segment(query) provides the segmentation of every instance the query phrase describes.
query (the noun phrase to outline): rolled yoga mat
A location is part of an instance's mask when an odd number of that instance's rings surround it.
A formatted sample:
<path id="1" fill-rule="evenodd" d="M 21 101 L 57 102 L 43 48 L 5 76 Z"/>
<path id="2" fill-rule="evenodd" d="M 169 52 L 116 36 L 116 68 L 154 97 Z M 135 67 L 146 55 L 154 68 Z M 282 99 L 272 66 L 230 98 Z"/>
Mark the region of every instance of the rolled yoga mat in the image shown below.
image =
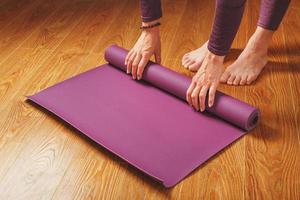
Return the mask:
<path id="1" fill-rule="evenodd" d="M 258 109 L 248 104 L 217 91 L 214 107 L 202 113 L 194 111 L 185 101 L 185 94 L 192 79 L 150 61 L 146 66 L 143 76 L 143 81 L 135 81 L 125 73 L 126 69 L 124 62 L 128 51 L 113 44 L 105 50 L 105 58 L 108 63 L 78 75 L 46 89 L 27 98 L 50 111 L 80 131 L 99 144 L 134 166 L 162 183 L 167 187 L 174 186 L 196 168 L 222 149 L 255 127 L 259 121 L 260 113 Z"/>

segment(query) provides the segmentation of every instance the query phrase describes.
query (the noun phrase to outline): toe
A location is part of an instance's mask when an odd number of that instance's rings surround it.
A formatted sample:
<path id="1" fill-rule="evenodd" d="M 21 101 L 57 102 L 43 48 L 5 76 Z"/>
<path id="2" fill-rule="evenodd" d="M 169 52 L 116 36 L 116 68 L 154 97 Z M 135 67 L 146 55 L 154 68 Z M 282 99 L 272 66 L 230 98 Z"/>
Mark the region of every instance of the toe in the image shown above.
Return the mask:
<path id="1" fill-rule="evenodd" d="M 187 67 L 187 63 L 191 61 L 188 57 L 187 59 L 185 59 L 182 63 L 182 64 L 186 69 Z"/>
<path id="2" fill-rule="evenodd" d="M 232 85 L 235 78 L 235 75 L 231 74 L 227 81 L 227 84 Z"/>
<path id="3" fill-rule="evenodd" d="M 222 83 L 226 83 L 230 75 L 230 73 L 226 70 L 222 75 L 220 80 Z"/>
<path id="4" fill-rule="evenodd" d="M 236 76 L 233 82 L 233 85 L 239 85 L 241 78 L 241 76 Z"/>
<path id="5" fill-rule="evenodd" d="M 187 58 L 188 60 L 189 53 L 186 53 L 182 58 L 182 64 Z"/>
<path id="6" fill-rule="evenodd" d="M 196 62 L 194 60 L 190 60 L 185 64 L 185 68 L 189 69 L 189 65 L 190 66 Z"/>
<path id="7" fill-rule="evenodd" d="M 253 75 L 248 75 L 247 79 L 247 83 L 248 85 L 252 83 L 257 77 L 258 76 L 251 74 Z"/>
<path id="8" fill-rule="evenodd" d="M 246 75 L 242 76 L 242 77 L 240 81 L 240 85 L 245 85 L 247 81 L 247 75 Z"/>
<path id="9" fill-rule="evenodd" d="M 189 65 L 188 69 L 193 72 L 194 72 L 198 71 L 199 67 L 200 69 L 201 63 L 195 62 L 193 64 Z"/>

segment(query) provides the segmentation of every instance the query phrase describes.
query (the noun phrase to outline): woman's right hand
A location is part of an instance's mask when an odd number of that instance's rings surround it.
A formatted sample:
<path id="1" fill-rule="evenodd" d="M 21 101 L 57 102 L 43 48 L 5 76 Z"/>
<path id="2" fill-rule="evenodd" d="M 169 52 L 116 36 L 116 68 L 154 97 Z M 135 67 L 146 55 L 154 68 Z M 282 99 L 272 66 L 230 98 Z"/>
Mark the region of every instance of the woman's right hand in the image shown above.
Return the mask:
<path id="1" fill-rule="evenodd" d="M 134 46 L 129 52 L 126 57 L 125 62 L 126 67 L 127 65 L 127 74 L 131 73 L 134 80 L 135 79 L 141 80 L 143 72 L 145 67 L 150 59 L 153 54 L 154 54 L 156 63 L 160 64 L 161 62 L 161 44 L 160 40 L 159 27 L 157 26 L 152 28 L 143 30 L 138 40 Z M 143 26 L 144 24 L 146 26 L 150 24 L 143 22 Z"/>

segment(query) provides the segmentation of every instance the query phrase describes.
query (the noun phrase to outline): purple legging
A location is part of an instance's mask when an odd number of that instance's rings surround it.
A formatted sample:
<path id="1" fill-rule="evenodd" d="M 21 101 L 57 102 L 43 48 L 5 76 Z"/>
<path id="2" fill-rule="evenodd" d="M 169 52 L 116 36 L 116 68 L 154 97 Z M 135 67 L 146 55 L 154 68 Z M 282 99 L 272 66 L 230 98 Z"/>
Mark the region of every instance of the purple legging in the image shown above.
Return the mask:
<path id="1" fill-rule="evenodd" d="M 213 26 L 211 34 L 209 39 L 208 48 L 211 52 L 217 55 L 223 56 L 227 54 L 230 48 L 239 26 L 241 21 L 244 10 L 245 0 L 216 0 L 216 4 L 215 17 Z M 288 7 L 290 0 L 261 0 L 261 5 L 259 18 L 258 22 L 258 26 L 270 30 L 275 31 L 278 27 Z M 147 22 L 159 19 L 162 15 L 161 3 L 160 0 L 141 0 L 141 7 L 142 21 Z"/>

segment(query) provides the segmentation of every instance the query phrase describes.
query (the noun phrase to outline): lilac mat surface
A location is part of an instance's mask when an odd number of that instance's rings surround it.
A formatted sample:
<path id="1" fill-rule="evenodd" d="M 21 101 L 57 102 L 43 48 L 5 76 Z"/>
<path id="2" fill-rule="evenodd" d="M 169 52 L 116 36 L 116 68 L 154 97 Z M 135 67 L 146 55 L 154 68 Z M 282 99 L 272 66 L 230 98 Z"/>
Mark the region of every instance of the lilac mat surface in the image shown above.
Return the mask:
<path id="1" fill-rule="evenodd" d="M 153 62 L 149 62 L 143 76 L 143 81 L 138 82 L 131 79 L 131 76 L 124 73 L 126 68 L 124 62 L 127 50 L 114 45 L 106 49 L 105 58 L 108 63 L 78 75 L 48 88 L 27 98 L 47 109 L 82 132 L 96 142 L 147 174 L 162 182 L 167 187 L 173 186 L 185 177 L 192 171 L 223 148 L 242 136 L 257 125 L 260 114 L 257 108 L 222 93 L 217 92 L 215 106 L 203 113 L 195 112 L 185 101 L 185 93 L 192 79 L 179 74 Z"/>

